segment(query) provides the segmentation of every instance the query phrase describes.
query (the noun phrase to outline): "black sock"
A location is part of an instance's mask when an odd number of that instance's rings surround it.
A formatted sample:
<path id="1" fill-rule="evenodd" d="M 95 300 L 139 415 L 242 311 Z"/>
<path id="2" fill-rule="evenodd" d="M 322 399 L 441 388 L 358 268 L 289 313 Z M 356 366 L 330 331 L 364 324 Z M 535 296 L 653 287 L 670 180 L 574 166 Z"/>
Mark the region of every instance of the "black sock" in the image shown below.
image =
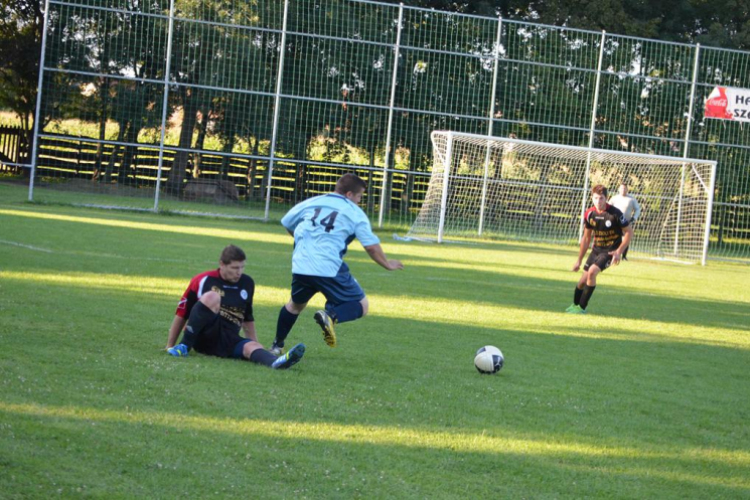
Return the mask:
<path id="1" fill-rule="evenodd" d="M 592 286 L 584 285 L 583 292 L 580 301 L 580 307 L 585 310 L 587 307 L 589 301 L 595 290 L 596 286 Z"/>
<path id="2" fill-rule="evenodd" d="M 285 340 L 296 322 L 299 316 L 287 311 L 286 306 L 282 306 L 278 317 L 276 335 L 274 344 L 279 347 L 283 347 Z"/>
<path id="3" fill-rule="evenodd" d="M 267 366 L 271 366 L 277 358 L 274 354 L 264 349 L 257 349 L 252 352 L 249 361 L 259 364 Z"/>
<path id="4" fill-rule="evenodd" d="M 197 340 L 198 335 L 204 328 L 212 323 L 216 319 L 217 313 L 215 313 L 201 302 L 196 303 L 191 312 L 185 329 L 184 329 L 182 341 L 181 343 L 186 345 L 191 350 Z"/>
<path id="5" fill-rule="evenodd" d="M 574 294 L 574 305 L 579 305 L 581 300 L 581 297 L 583 293 L 583 289 L 581 289 L 576 286 Z"/>

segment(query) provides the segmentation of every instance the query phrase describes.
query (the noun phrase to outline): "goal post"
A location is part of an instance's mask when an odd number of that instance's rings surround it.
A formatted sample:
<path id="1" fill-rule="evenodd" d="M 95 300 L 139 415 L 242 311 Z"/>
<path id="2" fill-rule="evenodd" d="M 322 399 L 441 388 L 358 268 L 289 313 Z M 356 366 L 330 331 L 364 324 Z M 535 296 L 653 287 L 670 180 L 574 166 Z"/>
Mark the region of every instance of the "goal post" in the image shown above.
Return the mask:
<path id="1" fill-rule="evenodd" d="M 642 212 L 634 227 L 633 252 L 637 255 L 687 262 L 706 262 L 716 168 L 715 161 L 679 158 L 560 145 L 448 131 L 436 131 L 431 134 L 433 149 L 432 174 L 424 202 L 408 234 L 412 238 L 435 240 L 440 243 L 447 239 L 505 239 L 570 244 L 579 242 L 583 211 L 591 204 L 590 187 L 602 183 L 613 196 L 621 182 L 628 184 L 630 193 L 641 204 Z"/>

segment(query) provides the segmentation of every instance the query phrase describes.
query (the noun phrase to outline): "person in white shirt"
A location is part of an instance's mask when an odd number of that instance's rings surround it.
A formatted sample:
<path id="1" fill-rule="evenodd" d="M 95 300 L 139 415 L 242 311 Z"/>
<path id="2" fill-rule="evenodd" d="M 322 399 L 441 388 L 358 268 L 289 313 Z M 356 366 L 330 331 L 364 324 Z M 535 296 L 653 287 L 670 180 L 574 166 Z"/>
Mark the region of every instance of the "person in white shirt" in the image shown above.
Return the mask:
<path id="1" fill-rule="evenodd" d="M 619 209 L 632 227 L 641 214 L 641 208 L 637 200 L 632 196 L 628 194 L 628 187 L 626 183 L 620 183 L 618 190 L 618 194 L 612 197 L 609 201 L 609 203 Z M 625 248 L 622 258 L 627 260 L 628 248 Z"/>

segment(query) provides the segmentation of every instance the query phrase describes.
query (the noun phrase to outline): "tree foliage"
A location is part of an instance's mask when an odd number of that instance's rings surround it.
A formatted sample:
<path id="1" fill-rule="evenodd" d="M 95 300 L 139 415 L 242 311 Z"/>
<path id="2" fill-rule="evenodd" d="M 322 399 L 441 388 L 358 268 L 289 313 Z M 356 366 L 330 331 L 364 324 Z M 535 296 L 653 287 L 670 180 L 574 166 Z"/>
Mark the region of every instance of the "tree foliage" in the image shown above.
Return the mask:
<path id="1" fill-rule="evenodd" d="M 43 25 L 43 0 L 0 0 L 0 107 L 12 110 L 18 117 L 25 129 L 29 129 L 36 103 L 39 59 L 36 55 L 40 55 Z"/>
<path id="2" fill-rule="evenodd" d="M 705 44 L 727 48 L 750 49 L 750 0 L 733 0 L 729 2 L 707 2 L 703 0 L 664 0 L 659 2 L 643 0 L 472 0 L 459 1 L 441 0 L 404 0 L 406 5 L 482 15 L 501 15 L 505 18 L 583 29 L 602 30 L 612 33 L 670 41 Z"/>
<path id="3" fill-rule="evenodd" d="M 208 136 L 223 154 L 241 152 L 261 156 L 271 140 L 276 78 L 282 50 L 285 57 L 276 156 L 293 159 L 296 179 L 305 177 L 305 160 L 348 161 L 351 150 L 364 151 L 371 167 L 384 163 L 396 34 L 396 5 L 326 0 L 292 1 L 286 45 L 280 46 L 281 1 L 178 0 L 169 73 L 165 72 L 168 0 L 99 0 L 101 10 L 57 4 L 50 20 L 49 66 L 72 73 L 52 71 L 44 75 L 51 92 L 45 95 L 44 116 L 58 121 L 70 117 L 99 124 L 97 140 L 108 138 L 131 145 L 117 148 L 106 166 L 96 163 L 102 179 L 109 180 L 117 162 L 120 181 L 127 182 L 131 168 L 143 130 L 157 131 L 164 111 L 180 129 L 169 185 L 179 193 L 192 166 L 197 173 L 201 156 L 189 150 L 203 150 Z M 667 0 L 663 3 L 616 0 L 487 0 L 479 1 L 411 0 L 408 4 L 439 9 L 440 13 L 406 8 L 398 64 L 389 168 L 394 166 L 394 150 L 407 154 L 411 170 L 428 170 L 431 166 L 430 132 L 438 128 L 487 134 L 490 109 L 494 105 L 493 134 L 559 143 L 583 144 L 588 138 L 600 34 L 569 29 L 577 27 L 648 38 L 745 46 L 749 24 L 744 2 L 718 10 L 696 0 Z M 692 65 L 692 48 L 611 36 L 607 40 L 597 121 L 597 147 L 667 154 L 678 152 L 687 127 L 684 114 Z M 0 25 L 0 77 L 15 77 L 0 90 L 3 104 L 28 115 L 33 111 L 37 69 L 28 57 L 18 57 L 25 37 L 41 39 L 39 4 L 29 0 L 1 1 L 7 15 Z M 494 103 L 492 93 L 497 16 L 527 23 L 505 22 Z M 483 18 L 445 14 L 445 10 L 490 16 Z M 709 69 L 730 78 L 723 62 Z M 167 109 L 163 110 L 165 79 L 169 79 Z M 230 160 L 222 162 L 219 175 L 226 177 Z M 26 96 L 13 106 L 11 96 Z M 28 75 L 24 84 L 17 76 Z"/>

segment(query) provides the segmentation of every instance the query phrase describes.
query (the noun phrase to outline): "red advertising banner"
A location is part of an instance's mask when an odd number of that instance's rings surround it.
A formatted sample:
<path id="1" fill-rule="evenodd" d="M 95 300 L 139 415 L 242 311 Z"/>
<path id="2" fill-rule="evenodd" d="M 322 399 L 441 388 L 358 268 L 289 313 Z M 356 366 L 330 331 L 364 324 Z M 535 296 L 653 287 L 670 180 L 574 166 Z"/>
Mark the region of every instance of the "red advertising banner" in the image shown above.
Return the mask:
<path id="1" fill-rule="evenodd" d="M 705 118 L 722 119 L 745 122 L 750 122 L 750 90 L 727 87 L 715 87 L 705 102 Z"/>

